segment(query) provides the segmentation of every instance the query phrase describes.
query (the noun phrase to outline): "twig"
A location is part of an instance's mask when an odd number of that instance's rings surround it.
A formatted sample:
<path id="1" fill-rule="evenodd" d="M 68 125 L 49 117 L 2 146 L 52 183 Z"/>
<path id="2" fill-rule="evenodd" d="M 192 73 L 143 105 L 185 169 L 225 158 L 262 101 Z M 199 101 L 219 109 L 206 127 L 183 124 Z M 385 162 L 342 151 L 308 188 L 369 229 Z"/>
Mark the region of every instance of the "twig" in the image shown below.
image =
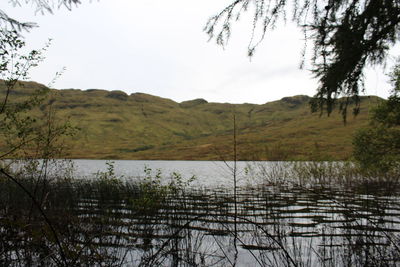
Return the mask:
<path id="1" fill-rule="evenodd" d="M 49 226 L 57 245 L 59 248 L 62 260 L 63 261 L 65 266 L 68 266 L 66 259 L 66 257 L 59 238 L 58 237 L 57 233 L 54 228 L 51 222 L 41 207 L 41 206 L 36 200 L 34 196 L 16 179 L 9 174 L 2 168 L 0 168 L 0 172 L 16 184 L 27 194 L 34 204 L 36 206 L 48 225 Z"/>

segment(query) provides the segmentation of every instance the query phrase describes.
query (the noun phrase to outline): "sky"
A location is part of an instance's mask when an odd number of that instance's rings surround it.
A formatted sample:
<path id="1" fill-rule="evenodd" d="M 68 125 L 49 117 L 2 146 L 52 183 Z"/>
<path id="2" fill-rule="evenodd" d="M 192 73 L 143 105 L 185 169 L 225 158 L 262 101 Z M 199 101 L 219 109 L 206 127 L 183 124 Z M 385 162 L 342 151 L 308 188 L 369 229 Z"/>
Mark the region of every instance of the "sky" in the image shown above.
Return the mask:
<path id="1" fill-rule="evenodd" d="M 22 21 L 34 21 L 40 26 L 23 35 L 29 49 L 42 48 L 50 37 L 52 40 L 44 62 L 30 72 L 30 79 L 47 85 L 53 80 L 56 72 L 66 69 L 51 87 L 60 88 L 121 90 L 130 93 L 141 92 L 168 98 L 178 102 L 199 98 L 203 98 L 210 102 L 249 103 L 260 104 L 280 99 L 287 96 L 303 94 L 311 96 L 315 94 L 318 84 L 309 71 L 311 67 L 306 57 L 306 67 L 300 71 L 299 66 L 302 59 L 301 53 L 304 47 L 304 37 L 300 30 L 290 23 L 280 24 L 278 28 L 268 33 L 252 58 L 247 57 L 247 47 L 251 36 L 251 16 L 245 16 L 234 26 L 231 38 L 224 49 L 211 40 L 203 30 L 208 18 L 222 9 L 231 0 L 203 0 L 199 1 L 177 0 L 148 0 L 144 1 L 124 0 L 101 0 L 97 1 L 86 1 L 70 11 L 64 8 L 54 10 L 54 14 L 45 14 L 35 13 L 35 7 L 27 3 L 17 8 L 8 3 L 3 9 L 9 16 Z M 395 62 L 395 56 L 389 56 L 386 69 L 379 67 L 366 69 L 366 95 L 378 95 L 385 98 L 389 95 L 390 87 L 386 74 Z M 391 53 L 395 55 L 399 50 L 397 46 Z"/>

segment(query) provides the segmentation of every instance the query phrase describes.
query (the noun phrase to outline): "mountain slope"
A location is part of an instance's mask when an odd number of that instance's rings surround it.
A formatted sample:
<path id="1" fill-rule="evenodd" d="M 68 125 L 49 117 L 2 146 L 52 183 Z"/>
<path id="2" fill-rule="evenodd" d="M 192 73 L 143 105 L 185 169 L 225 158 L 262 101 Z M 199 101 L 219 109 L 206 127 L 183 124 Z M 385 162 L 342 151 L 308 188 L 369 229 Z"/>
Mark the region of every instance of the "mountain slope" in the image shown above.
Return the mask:
<path id="1" fill-rule="evenodd" d="M 355 130 L 367 124 L 369 106 L 375 105 L 379 99 L 375 97 L 362 97 L 361 112 L 356 118 L 349 116 L 347 126 L 344 125 L 340 115 L 335 113 L 328 117 L 311 113 L 308 103 L 310 98 L 306 96 L 286 97 L 280 100 L 261 105 L 245 104 L 210 103 L 203 99 L 197 99 L 178 103 L 171 100 L 141 93 L 128 95 L 121 91 L 63 89 L 65 90 L 51 90 L 51 101 L 59 120 L 68 120 L 80 129 L 76 135 L 66 141 L 67 148 L 65 156 L 71 158 L 132 159 L 184 159 L 197 160 L 232 159 L 233 135 L 233 112 L 236 116 L 238 137 L 237 138 L 239 159 L 266 159 L 270 160 L 309 159 L 345 159 L 351 156 L 351 138 Z M 19 101 L 43 85 L 30 82 L 16 88 L 10 96 L 10 101 Z M 0 89 L 0 99 L 4 98 L 5 89 L 3 85 Z"/>

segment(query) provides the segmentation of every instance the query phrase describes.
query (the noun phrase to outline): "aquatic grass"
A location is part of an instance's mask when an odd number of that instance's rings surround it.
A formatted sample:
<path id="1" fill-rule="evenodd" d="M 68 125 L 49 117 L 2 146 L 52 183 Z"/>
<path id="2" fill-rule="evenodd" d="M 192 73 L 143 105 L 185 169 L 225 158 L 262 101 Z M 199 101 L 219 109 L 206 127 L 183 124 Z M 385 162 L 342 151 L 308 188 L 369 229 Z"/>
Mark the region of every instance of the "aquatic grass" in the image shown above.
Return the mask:
<path id="1" fill-rule="evenodd" d="M 383 262 L 390 266 L 397 264 L 398 251 L 393 243 L 397 242 L 397 231 L 390 234 L 390 230 L 396 230 L 397 224 L 389 228 L 385 212 L 397 202 L 389 198 L 383 202 L 379 195 L 367 199 L 354 188 L 312 186 L 306 183 L 304 187 L 296 187 L 292 184 L 274 186 L 269 181 L 257 188 L 251 187 L 237 188 L 236 199 L 230 189 L 188 188 L 179 175 L 172 175 L 172 181 L 157 170 L 148 170 L 141 179 L 126 178 L 114 180 L 112 173 L 108 170 L 90 179 L 48 179 L 45 184 L 40 183 L 38 192 L 46 190 L 43 206 L 48 217 L 53 221 L 63 247 L 68 263 L 73 266 L 82 265 L 133 266 L 197 266 L 226 266 L 243 264 L 247 261 L 262 266 L 311 266 L 320 265 L 331 266 L 344 265 L 353 266 L 378 265 Z M 49 255 L 54 252 L 54 242 L 36 209 L 31 216 L 31 225 L 26 224 L 29 213 L 29 199 L 16 189 L 6 196 L 2 195 L 15 185 L 6 180 L 1 180 L 0 195 L 0 264 L 15 266 L 41 264 L 56 266 L 56 261 Z M 35 182 L 21 176 L 20 180 L 31 190 L 36 186 Z M 21 201 L 17 206 L 10 205 L 16 200 Z M 13 253 L 18 253 L 18 258 L 11 258 Z M 154 194 L 153 203 L 147 201 Z M 314 173 L 319 175 L 323 172 L 318 169 Z M 393 242 L 388 242 L 390 236 Z"/>
<path id="2" fill-rule="evenodd" d="M 48 179 L 34 179 L 41 174 L 41 168 L 36 165 L 24 173 L 18 171 L 16 178 L 4 172 L 0 176 L 0 202 L 1 234 L 4 238 L 0 245 L 7 247 L 12 243 L 14 248 L 6 253 L 1 253 L 0 258 L 1 265 L 31 265 L 38 261 L 50 266 L 71 265 L 83 260 L 88 264 L 94 264 L 97 256 L 97 263 L 104 263 L 116 260 L 111 253 L 107 253 L 108 249 L 103 248 L 106 243 L 118 247 L 121 234 L 124 229 L 123 224 L 117 228 L 125 209 L 132 209 L 130 202 L 139 200 L 144 195 L 139 192 L 145 188 L 138 183 L 131 180 L 123 182 L 114 175 L 112 166 L 104 173 L 98 173 L 96 179 L 71 179 L 71 177 L 60 179 L 55 178 L 47 174 Z M 58 244 L 60 253 L 53 253 L 53 244 Z M 23 239 L 10 241 L 15 233 Z M 106 236 L 107 231 L 111 233 L 113 237 L 110 241 Z M 120 206 L 121 202 L 126 204 L 123 211 Z M 36 255 L 46 255 L 43 259 Z M 61 264 L 57 256 L 61 256 L 62 262 Z M 48 223 L 43 225 L 43 218 Z M 32 203 L 36 203 L 34 207 L 30 207 Z M 136 214 L 140 211 L 136 206 Z M 156 209 L 155 205 L 151 209 Z"/>
<path id="3" fill-rule="evenodd" d="M 142 225 L 140 231 L 143 235 L 138 238 L 143 240 L 143 249 L 148 249 L 152 247 L 153 233 L 159 232 L 159 228 L 154 228 L 154 220 L 160 209 L 172 205 L 170 196 L 180 196 L 184 199 L 184 189 L 195 177 L 185 181 L 180 174 L 172 173 L 169 179 L 164 179 L 158 169 L 154 174 L 151 169 L 146 168 L 144 179 L 117 177 L 115 173 L 113 163 L 108 163 L 106 172 L 98 172 L 90 179 L 84 178 L 78 179 L 71 176 L 60 178 L 60 173 L 55 172 L 55 177 L 46 169 L 46 177 L 40 180 L 36 177 L 42 177 L 42 169 L 38 161 L 28 162 L 24 165 L 25 173 L 18 168 L 15 172 L 15 181 L 0 174 L 0 236 L 5 238 L 0 243 L 0 247 L 7 247 L 3 253 L 0 248 L 0 265 L 10 265 L 21 266 L 42 263 L 51 266 L 60 266 L 58 259 L 59 253 L 53 253 L 53 244 L 59 244 L 60 250 L 63 260 L 63 265 L 80 265 L 105 264 L 109 266 L 117 266 L 116 262 L 121 262 L 121 258 L 134 257 L 131 250 L 127 249 L 135 239 L 134 246 L 136 250 L 140 245 L 136 244 L 138 234 L 136 225 Z M 48 230 L 47 226 L 51 228 L 59 240 L 55 242 Z M 40 199 L 35 208 L 30 208 L 32 200 Z M 15 233 L 22 238 L 23 242 L 13 239 Z M 48 221 L 48 225 L 43 225 L 43 217 Z M 174 210 L 174 214 L 179 214 L 178 210 Z M 39 255 L 45 255 L 43 260 Z M 9 244 L 16 245 L 11 248 Z"/>
<path id="4" fill-rule="evenodd" d="M 288 186 L 312 188 L 319 187 L 329 187 L 344 186 L 348 188 L 353 188 L 359 190 L 367 190 L 369 187 L 374 188 L 379 187 L 383 191 L 388 192 L 400 184 L 400 169 L 394 169 L 389 172 L 382 173 L 375 170 L 363 169 L 357 163 L 349 161 L 298 161 L 276 162 L 256 162 L 248 163 L 245 170 L 247 175 L 259 184 Z"/>
<path id="5" fill-rule="evenodd" d="M 365 218 L 369 225 L 366 229 L 380 228 L 378 223 L 374 222 L 353 208 L 346 205 L 346 203 L 321 191 L 319 188 L 329 188 L 329 190 L 336 190 L 339 188 L 347 188 L 362 194 L 376 193 L 380 191 L 386 194 L 392 194 L 397 192 L 396 188 L 399 184 L 399 175 L 398 170 L 394 169 L 390 172 L 384 173 L 369 169 L 360 169 L 360 165 L 350 162 L 315 162 L 287 162 L 283 163 L 277 162 L 267 168 L 259 164 L 258 168 L 261 172 L 261 177 L 265 179 L 264 185 L 275 185 L 296 188 L 311 192 L 317 196 L 322 197 L 326 197 L 343 208 L 346 214 L 353 214 L 360 218 Z M 350 241 L 346 247 L 353 248 L 360 248 L 353 251 L 354 255 L 348 255 L 347 259 L 351 258 L 350 262 L 357 263 L 357 265 L 374 264 L 380 265 L 384 262 L 394 262 L 397 260 L 389 260 L 398 258 L 400 254 L 400 249 L 398 245 L 399 237 L 381 228 L 380 234 L 383 234 L 384 241 L 390 244 L 390 249 L 385 249 L 382 253 L 380 245 L 375 243 L 377 239 L 375 234 L 367 231 L 363 232 L 363 237 L 354 241 L 357 246 L 354 247 Z M 351 228 L 358 227 L 363 230 L 365 226 L 355 219 L 355 225 Z"/>

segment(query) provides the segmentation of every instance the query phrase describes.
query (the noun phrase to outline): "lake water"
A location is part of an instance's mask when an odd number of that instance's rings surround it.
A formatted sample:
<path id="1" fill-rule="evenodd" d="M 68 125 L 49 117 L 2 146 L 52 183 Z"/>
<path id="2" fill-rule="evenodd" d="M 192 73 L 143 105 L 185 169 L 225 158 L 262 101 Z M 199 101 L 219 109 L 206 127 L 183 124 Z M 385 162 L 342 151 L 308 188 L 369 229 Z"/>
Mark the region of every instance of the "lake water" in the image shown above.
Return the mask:
<path id="1" fill-rule="evenodd" d="M 289 165 L 277 162 L 237 162 L 238 187 L 235 194 L 233 188 L 232 162 L 186 161 L 114 161 L 115 172 L 124 182 L 140 180 L 145 176 L 144 167 L 160 171 L 167 182 L 171 173 L 176 172 L 187 178 L 195 175 L 197 179 L 186 189 L 173 191 L 166 196 L 146 185 L 138 189 L 114 186 L 106 181 L 96 184 L 69 186 L 56 186 L 44 194 L 47 211 L 54 218 L 64 218 L 56 225 L 59 230 L 61 240 L 74 251 L 77 246 L 87 265 L 121 266 L 400 266 L 400 201 L 398 188 L 384 188 L 376 185 L 350 186 L 328 184 L 324 186 L 316 184 L 299 185 L 295 180 L 274 184 L 271 178 L 279 180 Z M 8 216 L 14 218 L 26 213 L 25 208 L 30 206 L 23 202 L 24 195 L 16 192 L 9 195 L 15 208 L 10 210 L 7 198 L 2 198 L 0 220 L 3 224 L 0 230 L 0 262 L 14 262 L 26 255 L 42 255 L 25 251 L 32 249 L 23 246 L 24 242 L 10 246 L 6 238 L 16 238 L 12 233 L 25 230 L 26 226 L 17 231 L 2 220 Z M 107 171 L 107 161 L 95 160 L 74 160 L 75 176 L 90 180 L 97 171 Z M 45 246 L 57 250 L 52 241 Z M 1 195 L 5 195 L 4 187 L 0 187 Z M 30 237 L 25 242 L 33 242 L 34 238 Z M 45 260 L 53 259 L 50 254 Z M 11 255 L 21 255 L 17 259 Z"/>
<path id="2" fill-rule="evenodd" d="M 124 160 L 106 161 L 108 160 L 84 160 L 81 159 L 72 161 L 75 169 L 75 174 L 79 177 L 90 177 L 98 171 L 107 171 L 107 162 L 112 163 L 115 168 L 115 172 L 117 176 L 121 176 L 127 178 L 143 177 L 145 168 L 149 168 L 155 171 L 160 170 L 164 178 L 168 178 L 175 172 L 180 174 L 185 179 L 189 179 L 194 175 L 196 178 L 191 185 L 195 186 L 210 187 L 233 186 L 233 172 L 234 162 L 230 161 L 225 162 L 219 161 L 178 161 Z M 239 186 L 251 184 L 256 184 L 259 180 L 249 174 L 249 166 L 258 167 L 252 162 L 243 162 L 237 162 L 237 181 Z M 262 164 L 268 167 L 269 162 L 257 162 L 257 165 Z"/>

